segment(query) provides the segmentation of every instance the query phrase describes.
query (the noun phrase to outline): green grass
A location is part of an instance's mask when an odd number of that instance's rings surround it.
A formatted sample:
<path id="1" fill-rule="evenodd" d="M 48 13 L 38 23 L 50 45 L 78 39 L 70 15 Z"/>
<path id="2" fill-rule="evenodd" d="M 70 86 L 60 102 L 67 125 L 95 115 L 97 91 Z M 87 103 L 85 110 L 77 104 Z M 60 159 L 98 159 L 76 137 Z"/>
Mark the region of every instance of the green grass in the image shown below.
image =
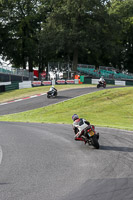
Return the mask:
<path id="1" fill-rule="evenodd" d="M 69 100 L 56 104 L 26 112 L 21 113 L 2 116 L 0 116 L 0 120 L 3 121 L 27 122 L 48 123 L 61 123 L 68 124 L 72 123 L 71 116 L 76 112 L 79 116 L 84 118 L 88 120 L 93 124 L 97 126 L 109 127 L 129 130 L 133 130 L 133 87 L 126 87 L 124 88 L 119 88 L 104 90 L 89 94 Z"/>
<path id="2" fill-rule="evenodd" d="M 6 102 L 11 100 L 20 98 L 29 96 L 33 95 L 47 92 L 49 90 L 50 86 L 43 86 L 39 87 L 35 87 L 23 89 L 19 89 L 5 92 L 1 93 L 0 94 L 0 103 Z M 56 90 L 68 89 L 73 88 L 88 87 L 94 87 L 94 85 L 84 84 L 77 85 L 79 84 L 72 85 L 68 84 L 70 85 L 65 84 L 67 85 L 58 85 L 54 86 L 58 89 Z"/>

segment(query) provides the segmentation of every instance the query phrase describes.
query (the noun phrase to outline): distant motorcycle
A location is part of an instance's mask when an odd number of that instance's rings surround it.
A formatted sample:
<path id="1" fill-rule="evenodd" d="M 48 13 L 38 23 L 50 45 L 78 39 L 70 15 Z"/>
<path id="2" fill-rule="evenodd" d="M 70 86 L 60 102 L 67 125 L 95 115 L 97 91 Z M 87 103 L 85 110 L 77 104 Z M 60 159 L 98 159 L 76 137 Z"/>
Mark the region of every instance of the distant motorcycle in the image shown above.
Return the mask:
<path id="1" fill-rule="evenodd" d="M 47 92 L 47 98 L 56 97 L 57 95 L 57 91 L 54 87 L 54 90 L 50 91 Z"/>
<path id="2" fill-rule="evenodd" d="M 97 88 L 104 87 L 102 88 L 106 88 L 106 82 L 104 80 L 103 82 L 99 81 L 98 85 L 97 83 Z"/>

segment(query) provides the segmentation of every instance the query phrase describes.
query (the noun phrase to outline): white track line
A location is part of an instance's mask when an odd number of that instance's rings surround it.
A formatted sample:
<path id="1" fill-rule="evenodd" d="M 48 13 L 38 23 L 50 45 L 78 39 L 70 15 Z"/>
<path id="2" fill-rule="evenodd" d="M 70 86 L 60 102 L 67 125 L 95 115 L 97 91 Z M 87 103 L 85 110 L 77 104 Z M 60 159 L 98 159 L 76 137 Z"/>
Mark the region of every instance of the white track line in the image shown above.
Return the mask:
<path id="1" fill-rule="evenodd" d="M 23 98 L 9 101 L 10 102 L 1 103 L 0 106 L 12 103 L 17 102 L 24 100 L 26 100 L 32 98 L 38 97 L 46 94 L 47 93 L 43 93 L 41 94 L 35 95 Z"/>

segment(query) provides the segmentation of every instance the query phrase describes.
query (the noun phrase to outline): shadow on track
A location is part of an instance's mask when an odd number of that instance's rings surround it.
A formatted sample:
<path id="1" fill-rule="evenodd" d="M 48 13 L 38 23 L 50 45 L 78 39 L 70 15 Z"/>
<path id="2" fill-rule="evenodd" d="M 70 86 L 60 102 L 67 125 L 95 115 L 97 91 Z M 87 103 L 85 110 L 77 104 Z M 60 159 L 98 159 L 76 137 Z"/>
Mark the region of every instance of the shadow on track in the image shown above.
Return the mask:
<path id="1" fill-rule="evenodd" d="M 7 185 L 11 183 L 9 183 L 0 183 L 0 185 Z"/>
<path id="2" fill-rule="evenodd" d="M 118 147 L 108 146 L 104 146 L 100 145 L 100 150 L 114 151 L 127 152 L 133 152 L 133 148 L 125 147 Z"/>
<path id="3" fill-rule="evenodd" d="M 69 99 L 73 97 L 65 96 L 57 96 L 56 99 Z"/>

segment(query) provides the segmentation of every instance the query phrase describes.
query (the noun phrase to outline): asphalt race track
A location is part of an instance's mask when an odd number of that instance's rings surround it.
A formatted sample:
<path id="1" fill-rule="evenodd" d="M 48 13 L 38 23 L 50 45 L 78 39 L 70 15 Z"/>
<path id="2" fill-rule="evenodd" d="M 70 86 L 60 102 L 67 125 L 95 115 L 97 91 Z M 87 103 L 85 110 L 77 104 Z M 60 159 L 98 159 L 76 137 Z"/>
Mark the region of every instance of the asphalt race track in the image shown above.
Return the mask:
<path id="1" fill-rule="evenodd" d="M 133 152 L 133 132 L 122 131 L 113 129 L 101 128 L 96 128 L 100 133 L 100 137 L 99 141 L 101 146 L 99 150 L 97 150 L 92 147 L 73 139 L 73 134 L 71 125 L 41 124 L 19 123 L 0 122 L 0 143 L 3 153 L 3 158 L 0 167 L 0 200 L 78 200 L 90 199 L 95 200 L 133 200 Z"/>
<path id="2" fill-rule="evenodd" d="M 61 91 L 58 92 L 58 96 L 55 98 L 48 99 L 46 95 L 35 97 L 37 98 L 32 98 L 21 101 L 11 103 L 3 105 L 4 104 L 0 104 L 0 115 L 10 114 L 15 113 L 21 112 L 34 109 L 37 108 L 43 107 L 48 105 L 56 103 L 73 98 L 77 96 L 78 96 L 89 93 L 101 90 L 103 90 L 103 88 L 98 88 L 100 89 L 89 87 L 91 88 L 82 88 L 69 90 Z M 114 86 L 113 86 L 109 86 L 105 89 L 114 88 Z M 117 87 L 116 85 L 115 87 Z"/>
<path id="3" fill-rule="evenodd" d="M 90 146 L 86 145 L 80 141 L 75 141 L 73 137 L 72 125 L 68 125 L 25 123 L 0 122 L 0 196 L 0 200 L 132 200 L 133 198 L 133 131 L 123 131 L 121 130 L 96 127 L 96 131 L 100 133 L 99 143 L 101 149 L 97 150 Z M 17 105 L 18 101 L 1 107 L 11 107 Z M 68 93 L 68 97 L 72 98 L 74 94 L 75 89 L 73 92 Z M 42 97 L 45 99 L 45 94 L 44 96 L 33 99 L 40 102 Z M 83 94 L 80 90 L 76 90 L 78 94 L 82 95 Z M 49 99 L 50 103 L 56 101 L 56 99 Z M 27 100 L 23 100 L 21 104 L 25 102 L 28 109 Z M 64 97 L 66 93 L 59 93 Z M 5 111 L 0 108 L 0 113 Z M 86 89 L 84 89 L 84 93 L 86 93 Z"/>

